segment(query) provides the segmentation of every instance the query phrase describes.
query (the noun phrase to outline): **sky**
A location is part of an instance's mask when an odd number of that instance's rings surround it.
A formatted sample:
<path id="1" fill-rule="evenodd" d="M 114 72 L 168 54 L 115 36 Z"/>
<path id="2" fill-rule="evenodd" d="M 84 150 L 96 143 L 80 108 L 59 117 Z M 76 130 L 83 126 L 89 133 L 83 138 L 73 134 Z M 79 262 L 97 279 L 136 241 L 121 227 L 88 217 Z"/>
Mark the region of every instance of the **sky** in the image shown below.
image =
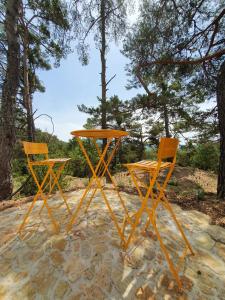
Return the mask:
<path id="1" fill-rule="evenodd" d="M 77 129 L 82 129 L 88 116 L 78 110 L 77 105 L 84 104 L 87 106 L 98 106 L 99 102 L 96 96 L 101 96 L 101 82 L 100 74 L 101 70 L 100 53 L 95 47 L 94 41 L 90 39 L 90 60 L 88 66 L 82 66 L 81 62 L 79 61 L 75 46 L 73 52 L 65 59 L 60 62 L 60 67 L 47 71 L 43 71 L 39 70 L 37 73 L 39 77 L 46 89 L 45 93 L 35 93 L 33 99 L 33 109 L 37 111 L 35 116 L 46 114 L 51 116 L 54 124 L 54 133 L 60 140 L 67 141 L 72 137 L 70 132 Z M 116 45 L 112 42 L 109 46 L 109 51 L 106 58 L 107 62 L 107 81 L 116 73 L 116 77 L 109 83 L 108 88 L 107 97 L 118 95 L 121 100 L 128 100 L 144 90 L 138 89 L 127 90 L 126 88 L 128 77 L 126 74 L 125 67 L 129 60 L 120 52 L 122 45 Z M 35 126 L 52 134 L 53 127 L 50 119 L 43 115 L 35 120 Z M 138 17 L 138 0 L 133 2 L 133 8 L 128 17 L 129 25 L 132 25 Z"/>

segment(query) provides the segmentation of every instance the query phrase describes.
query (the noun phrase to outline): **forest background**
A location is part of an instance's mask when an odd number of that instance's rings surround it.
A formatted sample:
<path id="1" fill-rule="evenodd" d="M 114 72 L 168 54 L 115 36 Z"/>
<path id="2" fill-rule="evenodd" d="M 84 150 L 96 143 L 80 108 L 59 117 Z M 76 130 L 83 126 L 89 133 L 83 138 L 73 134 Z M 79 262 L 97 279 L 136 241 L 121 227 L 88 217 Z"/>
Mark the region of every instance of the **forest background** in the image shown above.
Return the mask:
<path id="1" fill-rule="evenodd" d="M 38 1 L 1 0 L 1 43 L 0 86 L 1 92 L 0 121 L 0 200 L 10 199 L 19 186 L 20 195 L 30 195 L 36 192 L 28 173 L 21 143 L 22 139 L 39 142 L 48 142 L 50 154 L 54 157 L 72 157 L 65 174 L 76 177 L 86 177 L 90 176 L 85 160 L 75 140 L 61 141 L 53 134 L 44 132 L 34 126 L 40 117 L 33 104 L 34 93 L 45 92 L 44 84 L 38 76 L 39 69 L 49 71 L 53 67 L 60 67 L 60 61 L 68 56 L 71 51 L 76 51 L 81 64 L 87 65 L 91 59 L 93 44 L 99 53 L 100 63 L 96 68 L 96 75 L 99 79 L 99 97 L 96 105 L 90 106 L 88 102 L 78 105 L 79 112 L 89 115 L 84 128 L 107 128 L 125 130 L 129 132 L 129 137 L 124 140 L 111 166 L 113 174 L 123 170 L 123 163 L 153 158 L 161 136 L 175 136 L 181 140 L 177 163 L 182 166 L 188 166 L 212 171 L 218 174 L 218 198 L 224 201 L 225 195 L 225 62 L 225 37 L 225 4 L 223 0 L 213 1 L 179 1 L 138 1 L 137 16 L 133 24 L 129 24 L 127 16 L 132 13 L 134 3 L 120 0 L 64 1 L 60 0 Z M 119 95 L 108 97 L 110 86 L 116 75 L 108 76 L 111 66 L 106 63 L 111 43 L 117 43 L 128 62 L 125 70 L 128 80 L 127 89 L 138 89 L 138 93 L 130 99 L 121 99 Z M 97 158 L 97 154 L 91 144 L 85 141 L 94 162 Z M 52 124 L 54 129 L 54 120 L 46 114 Z M 67 105 L 66 100 L 62 98 L 62 105 Z M 74 77 L 79 76 L 74 69 Z"/>

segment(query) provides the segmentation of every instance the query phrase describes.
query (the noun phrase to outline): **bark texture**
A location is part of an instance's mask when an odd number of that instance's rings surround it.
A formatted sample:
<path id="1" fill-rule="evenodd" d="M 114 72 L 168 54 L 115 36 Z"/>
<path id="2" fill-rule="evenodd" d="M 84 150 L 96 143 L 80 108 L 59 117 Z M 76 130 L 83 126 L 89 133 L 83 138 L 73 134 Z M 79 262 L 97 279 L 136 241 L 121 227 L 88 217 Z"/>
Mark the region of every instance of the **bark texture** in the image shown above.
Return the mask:
<path id="1" fill-rule="evenodd" d="M 34 141 L 35 139 L 35 130 L 33 116 L 33 112 L 32 101 L 30 93 L 29 75 L 28 58 L 28 51 L 29 47 L 28 36 L 28 30 L 25 26 L 24 30 L 23 43 L 23 62 L 24 82 L 24 98 L 23 96 L 24 102 L 24 106 L 26 110 L 27 118 L 27 136 L 29 141 Z"/>
<path id="2" fill-rule="evenodd" d="M 3 84 L 2 93 L 0 116 L 0 200 L 8 198 L 11 196 L 13 187 L 12 182 L 12 160 L 15 141 L 15 118 L 16 98 L 19 82 L 19 57 L 20 53 L 18 37 L 18 26 L 19 4 L 19 0 L 6 0 L 6 16 L 5 25 L 7 44 L 8 48 L 7 53 L 7 66 L 5 79 Z"/>
<path id="3" fill-rule="evenodd" d="M 106 52 L 106 28 L 105 5 L 105 0 L 101 0 L 101 12 L 100 10 L 101 18 L 101 47 L 100 51 L 101 61 L 101 79 L 102 93 L 101 100 L 102 108 L 102 112 L 101 121 L 102 129 L 106 129 L 107 128 L 106 119 L 106 60 L 105 56 Z"/>
<path id="4" fill-rule="evenodd" d="M 219 122 L 220 140 L 220 152 L 219 169 L 218 176 L 217 195 L 218 199 L 225 200 L 225 61 L 221 64 L 220 70 L 217 79 L 217 96 L 218 118 Z"/>
<path id="5" fill-rule="evenodd" d="M 171 137 L 169 127 L 169 119 L 167 105 L 164 101 L 163 107 L 164 121 L 165 127 L 166 137 L 169 137 L 167 138 Z"/>

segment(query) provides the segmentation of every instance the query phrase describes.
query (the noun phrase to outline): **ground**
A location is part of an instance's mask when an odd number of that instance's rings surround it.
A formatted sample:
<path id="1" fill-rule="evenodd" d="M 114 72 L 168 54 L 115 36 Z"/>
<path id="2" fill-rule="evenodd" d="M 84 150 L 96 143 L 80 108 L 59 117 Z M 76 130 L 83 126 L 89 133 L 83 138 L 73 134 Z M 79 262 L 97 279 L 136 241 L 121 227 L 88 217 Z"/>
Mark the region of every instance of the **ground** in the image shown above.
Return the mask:
<path id="1" fill-rule="evenodd" d="M 64 230 L 69 218 L 64 205 L 58 207 L 61 201 L 57 193 L 49 201 L 50 207 L 55 207 L 54 214 L 61 226 L 60 233 L 54 234 L 45 208 L 40 217 L 38 213 L 43 202 L 39 200 L 21 238 L 16 233 L 19 225 L 30 203 L 23 203 L 17 206 L 5 209 L 0 212 L 0 229 L 1 233 L 0 248 L 0 299 L 111 299 L 117 300 L 122 299 L 189 299 L 193 300 L 224 299 L 225 287 L 225 229 L 220 226 L 210 224 L 210 217 L 195 210 L 185 211 L 173 203 L 173 208 L 184 228 L 185 232 L 193 247 L 196 256 L 188 255 L 180 265 L 180 274 L 184 289 L 181 293 L 170 272 L 155 236 L 151 231 L 142 236 L 138 230 L 131 245 L 126 252 L 121 249 L 118 234 L 100 194 L 98 193 L 87 214 L 82 213 L 68 235 Z M 182 240 L 169 216 L 160 206 L 158 212 L 158 227 L 164 238 L 165 243 L 172 254 L 174 262 L 178 261 L 177 254 L 181 254 L 183 246 Z M 118 219 L 122 221 L 123 214 L 115 192 L 109 189 L 106 193 Z M 135 211 L 140 204 L 138 196 L 122 192 L 122 196 L 125 201 L 129 211 Z M 77 190 L 66 194 L 69 200 L 69 204 L 74 210 L 83 190 Z"/>
<path id="2" fill-rule="evenodd" d="M 225 201 L 219 201 L 216 199 L 217 175 L 213 172 L 201 170 L 196 168 L 176 166 L 171 179 L 168 184 L 167 193 L 170 202 L 177 204 L 185 210 L 189 210 L 194 209 L 210 216 L 210 224 L 221 225 L 219 226 L 225 227 Z M 137 194 L 136 190 L 133 186 L 127 172 L 120 172 L 115 175 L 116 182 L 122 192 L 124 191 L 130 194 Z M 66 176 L 65 184 L 67 191 L 82 189 L 88 184 L 88 178 L 78 178 L 70 176 Z M 22 198 L 19 193 L 15 197 L 14 201 L 4 201 L 0 202 L 0 211 L 6 208 L 21 204 L 32 200 L 32 197 Z"/>
<path id="3" fill-rule="evenodd" d="M 210 216 L 210 223 L 212 224 L 219 225 L 225 227 L 225 201 L 218 201 L 216 197 L 217 179 L 217 175 L 213 172 L 201 170 L 196 168 L 176 166 L 170 181 L 167 188 L 167 194 L 170 202 L 178 204 L 181 207 L 186 210 L 194 209 L 204 213 Z M 121 189 L 132 194 L 137 191 L 132 187 L 132 183 L 126 172 L 116 175 L 119 184 Z"/>

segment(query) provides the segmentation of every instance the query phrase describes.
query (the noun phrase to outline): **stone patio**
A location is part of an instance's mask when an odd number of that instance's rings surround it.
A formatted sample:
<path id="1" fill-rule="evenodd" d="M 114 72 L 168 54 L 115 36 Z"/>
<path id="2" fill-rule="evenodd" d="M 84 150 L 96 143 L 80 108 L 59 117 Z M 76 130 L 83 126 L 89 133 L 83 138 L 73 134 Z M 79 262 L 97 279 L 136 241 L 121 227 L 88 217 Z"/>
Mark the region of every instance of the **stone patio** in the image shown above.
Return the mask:
<path id="1" fill-rule="evenodd" d="M 136 235 L 127 252 L 122 251 L 119 245 L 120 241 L 115 227 L 109 216 L 107 209 L 99 193 L 97 194 L 87 214 L 80 217 L 74 225 L 71 233 L 67 235 L 65 230 L 68 219 L 64 204 L 53 211 L 62 226 L 59 234 L 54 234 L 45 209 L 43 211 L 40 219 L 38 212 L 43 202 L 38 201 L 24 232 L 23 240 L 16 235 L 16 231 L 30 203 L 0 212 L 0 230 L 1 234 L 0 247 L 0 299 L 113 299 L 117 300 L 122 299 L 197 299 L 224 299 L 225 291 L 225 229 L 209 224 L 209 217 L 196 211 L 182 211 L 178 206 L 173 205 L 174 210 L 183 226 L 196 254 L 195 256 L 187 256 L 180 266 L 180 274 L 185 291 L 180 292 L 172 276 L 154 235 L 150 231 L 146 236 Z M 174 261 L 178 261 L 177 254 L 182 254 L 183 246 L 181 238 L 167 213 L 159 206 L 158 215 L 158 227 L 164 238 L 167 247 L 171 250 Z M 106 192 L 116 214 L 121 221 L 123 216 L 115 192 L 108 190 Z M 140 203 L 137 196 L 121 193 L 129 210 L 134 212 Z M 82 191 L 67 193 L 70 206 L 74 209 Z M 57 194 L 49 200 L 49 205 L 55 207 L 62 203 Z"/>

